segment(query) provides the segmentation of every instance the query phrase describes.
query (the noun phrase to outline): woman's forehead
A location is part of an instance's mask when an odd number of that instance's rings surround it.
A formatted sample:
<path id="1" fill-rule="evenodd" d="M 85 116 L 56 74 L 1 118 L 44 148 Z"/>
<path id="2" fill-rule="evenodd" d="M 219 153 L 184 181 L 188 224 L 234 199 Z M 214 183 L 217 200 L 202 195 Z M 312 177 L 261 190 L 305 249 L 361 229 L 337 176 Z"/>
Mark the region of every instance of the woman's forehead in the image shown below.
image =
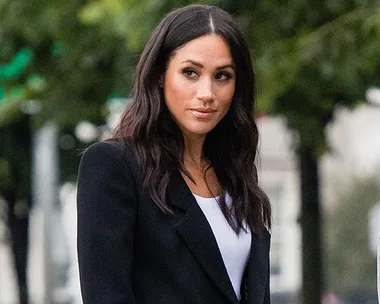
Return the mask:
<path id="1" fill-rule="evenodd" d="M 222 66 L 233 65 L 233 61 L 230 50 L 229 46 L 221 36 L 212 34 L 199 37 L 190 41 L 180 48 L 176 50 L 171 60 L 177 64 L 196 63 L 203 66 L 206 66 L 212 63 L 212 65 Z"/>

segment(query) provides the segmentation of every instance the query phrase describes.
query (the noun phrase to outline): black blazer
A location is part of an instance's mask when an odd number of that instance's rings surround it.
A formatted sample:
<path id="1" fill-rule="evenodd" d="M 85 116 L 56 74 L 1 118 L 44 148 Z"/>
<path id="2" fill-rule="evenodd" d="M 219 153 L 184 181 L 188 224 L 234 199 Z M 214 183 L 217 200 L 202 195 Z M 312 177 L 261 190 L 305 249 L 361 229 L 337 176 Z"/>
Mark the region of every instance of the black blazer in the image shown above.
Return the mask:
<path id="1" fill-rule="evenodd" d="M 166 215 L 159 211 L 150 196 L 143 190 L 138 165 L 129 146 L 116 141 L 107 141 L 91 146 L 83 155 L 79 171 L 77 205 L 78 211 L 78 253 L 82 296 L 85 304 L 125 304 L 129 303 L 146 304 L 208 304 L 239 303 L 230 281 L 214 236 L 208 222 L 179 172 L 172 173 L 166 193 L 175 215 Z M 269 254 L 270 234 L 266 231 L 261 234 L 252 233 L 251 251 L 242 290 L 242 302 L 253 304 L 270 303 L 269 294 Z"/>

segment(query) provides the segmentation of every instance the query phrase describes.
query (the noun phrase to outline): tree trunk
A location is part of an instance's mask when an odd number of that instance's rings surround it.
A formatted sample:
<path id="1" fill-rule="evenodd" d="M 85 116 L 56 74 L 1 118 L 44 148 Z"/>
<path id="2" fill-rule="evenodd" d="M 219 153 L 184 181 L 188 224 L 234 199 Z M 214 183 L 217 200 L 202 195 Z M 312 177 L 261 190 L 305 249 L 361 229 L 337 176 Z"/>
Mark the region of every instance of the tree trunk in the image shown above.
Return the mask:
<path id="1" fill-rule="evenodd" d="M 29 216 L 28 209 L 30 206 L 30 198 L 22 203 L 17 202 L 16 193 L 9 192 L 5 194 L 5 199 L 8 204 L 8 225 L 11 236 L 11 246 L 14 259 L 15 267 L 17 278 L 17 283 L 19 291 L 19 304 L 28 304 L 28 291 L 26 270 L 27 268 L 28 240 Z M 24 206 L 17 205 L 15 204 L 24 204 Z"/>
<path id="2" fill-rule="evenodd" d="M 302 239 L 302 281 L 302 304 L 320 304 L 322 299 L 323 285 L 322 245 L 321 222 L 321 213 L 319 189 L 319 178 L 318 163 L 317 159 L 313 156 L 312 149 L 304 148 L 299 150 L 301 182 L 301 215 Z"/>

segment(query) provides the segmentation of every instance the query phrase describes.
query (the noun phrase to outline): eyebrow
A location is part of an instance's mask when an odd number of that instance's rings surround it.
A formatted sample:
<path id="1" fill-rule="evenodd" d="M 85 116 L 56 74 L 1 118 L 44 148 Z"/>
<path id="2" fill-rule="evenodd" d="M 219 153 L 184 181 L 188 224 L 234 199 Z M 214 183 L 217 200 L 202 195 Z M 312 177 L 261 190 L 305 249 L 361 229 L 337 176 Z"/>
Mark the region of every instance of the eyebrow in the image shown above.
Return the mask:
<path id="1" fill-rule="evenodd" d="M 182 61 L 181 63 L 190 63 L 200 68 L 204 68 L 204 66 L 199 62 L 192 60 L 189 59 L 189 60 Z M 231 64 L 227 64 L 225 65 L 219 66 L 215 69 L 219 70 L 223 69 L 230 68 L 234 70 L 235 70 L 235 67 Z"/>

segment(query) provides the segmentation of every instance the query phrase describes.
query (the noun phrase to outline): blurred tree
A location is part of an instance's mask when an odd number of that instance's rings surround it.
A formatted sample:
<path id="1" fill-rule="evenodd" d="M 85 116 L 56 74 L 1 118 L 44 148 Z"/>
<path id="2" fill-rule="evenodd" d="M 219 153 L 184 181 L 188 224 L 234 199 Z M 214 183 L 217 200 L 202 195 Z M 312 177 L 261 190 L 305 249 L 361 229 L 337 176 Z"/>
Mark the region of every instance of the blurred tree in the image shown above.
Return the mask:
<path id="1" fill-rule="evenodd" d="M 103 123 L 106 112 L 103 106 L 107 98 L 115 94 L 124 95 L 129 93 L 129 75 L 135 58 L 133 53 L 128 53 L 125 47 L 125 41 L 119 37 L 99 32 L 93 27 L 82 24 L 77 15 L 84 1 L 41 1 L 5 0 L 0 2 L 0 63 L 0 86 L 1 90 L 0 103 L 0 195 L 4 197 L 8 205 L 8 221 L 20 293 L 20 304 L 28 303 L 26 280 L 25 274 L 26 266 L 28 219 L 28 207 L 31 203 L 30 186 L 30 174 L 31 142 L 33 130 L 40 127 L 48 120 L 57 123 L 63 132 L 73 134 L 76 123 L 82 120 L 90 120 L 99 124 Z M 63 156 L 63 178 L 75 178 L 79 160 L 77 149 L 83 147 L 76 139 L 72 146 L 60 150 Z"/>
<path id="2" fill-rule="evenodd" d="M 370 251 L 368 234 L 369 230 L 369 212 L 374 205 L 380 202 L 379 176 L 375 177 L 359 178 L 354 178 L 346 189 L 339 189 L 340 194 L 334 201 L 329 203 L 334 207 L 332 211 L 326 215 L 326 227 L 325 225 L 326 246 L 325 250 L 327 271 L 326 275 L 328 283 L 330 289 L 335 291 L 342 297 L 347 299 L 356 294 L 368 292 L 375 294 L 376 288 L 376 255 Z M 363 303 L 363 299 L 360 301 L 350 301 L 350 303 Z"/>
<path id="3" fill-rule="evenodd" d="M 19 300 L 21 304 L 28 303 L 27 296 L 27 282 L 26 277 L 28 228 L 29 220 L 28 214 L 31 203 L 30 184 L 30 152 L 31 147 L 30 122 L 29 116 L 24 115 L 1 129 L 0 134 L 0 195 L 4 198 L 7 205 L 7 222 L 11 237 L 11 249 L 13 253 L 19 289 Z"/>

